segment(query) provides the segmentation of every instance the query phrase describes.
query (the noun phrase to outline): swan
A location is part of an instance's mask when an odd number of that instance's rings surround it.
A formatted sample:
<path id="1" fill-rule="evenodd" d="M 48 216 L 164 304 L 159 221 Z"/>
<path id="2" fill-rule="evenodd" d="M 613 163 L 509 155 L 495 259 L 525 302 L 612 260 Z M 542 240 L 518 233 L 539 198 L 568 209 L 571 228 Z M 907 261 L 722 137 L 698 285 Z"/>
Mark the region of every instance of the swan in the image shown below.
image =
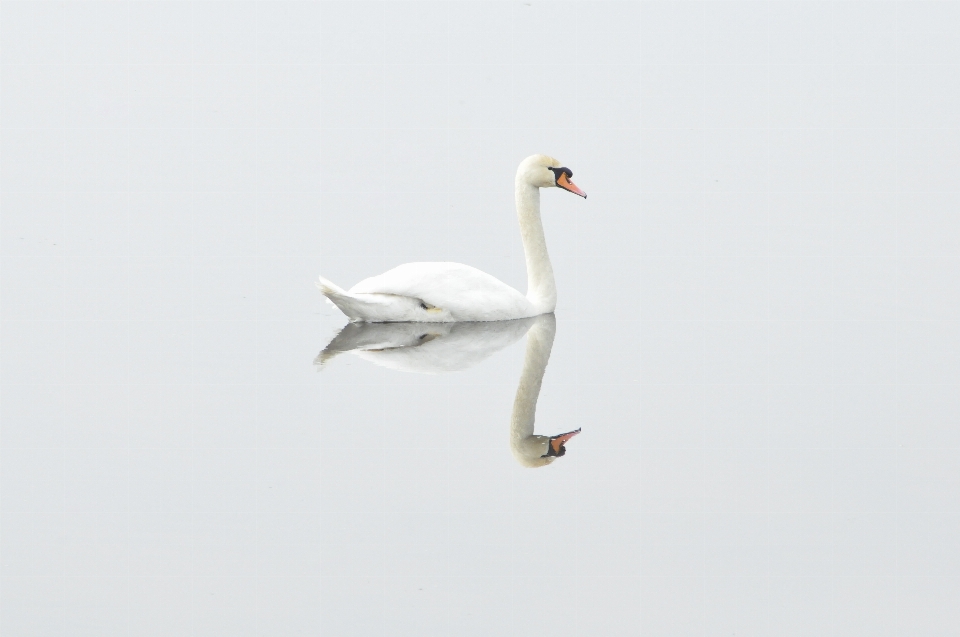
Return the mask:
<path id="1" fill-rule="evenodd" d="M 524 467 L 540 467 L 551 463 L 566 453 L 565 443 L 579 433 L 581 429 L 552 436 L 534 434 L 536 405 L 555 336 L 556 322 L 553 313 L 525 319 L 493 322 L 467 322 L 425 325 L 421 323 L 348 323 L 331 341 L 315 359 L 316 364 L 323 366 L 339 354 L 349 352 L 378 365 L 400 371 L 420 373 L 441 373 L 464 370 L 478 363 L 527 334 L 526 351 L 510 422 L 510 448 L 515 459 Z"/>
<path id="2" fill-rule="evenodd" d="M 543 155 L 533 155 L 523 160 L 518 167 L 515 182 L 515 198 L 527 267 L 528 289 L 526 296 L 494 277 L 470 266 L 449 262 L 409 263 L 401 265 L 378 276 L 364 279 L 347 292 L 321 276 L 318 285 L 324 295 L 353 322 L 429 322 L 498 321 L 531 317 L 553 312 L 556 306 L 557 296 L 553 270 L 549 258 L 540 213 L 540 188 L 558 187 L 586 198 L 586 194 L 570 180 L 573 173 L 554 158 Z"/>

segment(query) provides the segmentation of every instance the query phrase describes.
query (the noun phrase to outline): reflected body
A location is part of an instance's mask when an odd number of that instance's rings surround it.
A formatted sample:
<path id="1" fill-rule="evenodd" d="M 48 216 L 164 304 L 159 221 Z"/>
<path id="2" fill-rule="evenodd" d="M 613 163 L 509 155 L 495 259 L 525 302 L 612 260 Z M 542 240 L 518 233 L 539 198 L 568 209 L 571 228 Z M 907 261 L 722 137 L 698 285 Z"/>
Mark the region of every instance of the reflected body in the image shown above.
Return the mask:
<path id="1" fill-rule="evenodd" d="M 338 354 L 349 352 L 363 359 L 381 366 L 399 371 L 432 374 L 466 370 L 520 339 L 529 329 L 536 319 L 529 318 L 507 321 L 427 324 L 417 323 L 351 323 L 345 326 L 314 360 L 322 367 Z"/>
<path id="2" fill-rule="evenodd" d="M 569 180 L 573 173 L 554 159 L 544 155 L 532 155 L 519 164 L 515 181 L 516 205 L 526 261 L 529 291 L 525 295 L 490 275 L 470 266 L 451 262 L 410 263 L 399 266 L 380 275 L 363 280 L 347 291 L 321 277 L 318 284 L 324 295 L 354 322 L 430 322 L 499 321 L 537 316 L 555 311 L 557 296 L 554 275 L 547 250 L 540 212 L 540 188 L 559 187 L 585 198 L 586 194 Z"/>
<path id="3" fill-rule="evenodd" d="M 581 430 L 553 436 L 536 435 L 534 431 L 537 402 L 556 332 L 556 317 L 551 313 L 532 318 L 493 322 L 476 322 L 428 325 L 417 323 L 352 323 L 345 326 L 314 360 L 321 367 L 339 354 L 348 352 L 375 364 L 399 371 L 434 374 L 466 370 L 527 335 L 526 353 L 511 416 L 510 446 L 515 459 L 527 468 L 543 466 L 566 454 L 565 443 Z"/>

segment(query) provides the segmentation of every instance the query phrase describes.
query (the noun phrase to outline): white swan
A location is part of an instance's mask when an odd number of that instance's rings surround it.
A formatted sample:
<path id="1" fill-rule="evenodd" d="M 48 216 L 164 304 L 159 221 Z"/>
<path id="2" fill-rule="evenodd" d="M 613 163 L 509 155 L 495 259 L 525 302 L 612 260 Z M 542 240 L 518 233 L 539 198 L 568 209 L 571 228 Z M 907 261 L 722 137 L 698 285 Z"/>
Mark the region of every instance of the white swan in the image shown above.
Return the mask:
<path id="1" fill-rule="evenodd" d="M 314 361 L 323 366 L 339 353 L 350 352 L 368 361 L 394 370 L 421 373 L 441 373 L 466 369 L 514 342 L 527 333 L 526 353 L 511 417 L 510 448 L 516 460 L 527 468 L 545 466 L 566 453 L 564 444 L 581 430 L 553 436 L 538 435 L 534 433 L 536 407 L 542 381 L 552 348 L 556 329 L 555 316 L 551 313 L 532 318 L 497 322 L 469 322 L 426 325 L 419 323 L 350 323 L 324 349 Z"/>
<path id="2" fill-rule="evenodd" d="M 548 255 L 540 213 L 540 188 L 559 187 L 586 198 L 586 194 L 570 181 L 573 173 L 553 158 L 542 155 L 534 155 L 525 159 L 518 167 L 515 183 L 516 203 L 527 266 L 528 288 L 526 296 L 492 276 L 470 266 L 451 262 L 410 263 L 399 266 L 380 275 L 363 280 L 347 292 L 321 277 L 318 285 L 325 296 L 354 322 L 428 322 L 495 321 L 531 317 L 555 311 L 557 297 L 553 271 Z"/>

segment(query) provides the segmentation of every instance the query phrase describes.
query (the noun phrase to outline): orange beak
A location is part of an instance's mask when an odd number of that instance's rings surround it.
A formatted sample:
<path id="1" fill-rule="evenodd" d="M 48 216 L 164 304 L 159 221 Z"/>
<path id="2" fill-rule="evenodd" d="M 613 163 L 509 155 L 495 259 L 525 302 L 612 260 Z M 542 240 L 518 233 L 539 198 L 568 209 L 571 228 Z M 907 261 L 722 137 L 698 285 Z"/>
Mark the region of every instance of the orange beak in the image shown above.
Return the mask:
<path id="1" fill-rule="evenodd" d="M 559 177 L 556 182 L 558 186 L 567 190 L 584 198 L 588 197 L 585 192 L 584 192 L 571 181 L 568 178 L 564 171 Z"/>

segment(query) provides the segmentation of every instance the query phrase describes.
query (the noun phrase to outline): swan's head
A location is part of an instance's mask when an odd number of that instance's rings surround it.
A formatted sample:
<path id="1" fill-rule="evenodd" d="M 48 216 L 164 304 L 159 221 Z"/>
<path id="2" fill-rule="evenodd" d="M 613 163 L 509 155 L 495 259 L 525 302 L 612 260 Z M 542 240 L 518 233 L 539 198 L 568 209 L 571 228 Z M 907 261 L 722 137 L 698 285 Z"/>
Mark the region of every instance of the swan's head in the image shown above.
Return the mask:
<path id="1" fill-rule="evenodd" d="M 525 159 L 518 168 L 517 179 L 534 186 L 541 188 L 559 187 L 585 198 L 587 195 L 571 181 L 573 173 L 570 169 L 562 166 L 558 160 L 545 155 L 534 155 Z"/>
<path id="2" fill-rule="evenodd" d="M 550 437 L 539 435 L 530 436 L 524 439 L 515 439 L 511 445 L 511 449 L 516 460 L 526 467 L 535 468 L 545 466 L 554 462 L 556 458 L 564 456 L 566 452 L 565 443 L 582 431 L 578 429 L 570 432 Z"/>

